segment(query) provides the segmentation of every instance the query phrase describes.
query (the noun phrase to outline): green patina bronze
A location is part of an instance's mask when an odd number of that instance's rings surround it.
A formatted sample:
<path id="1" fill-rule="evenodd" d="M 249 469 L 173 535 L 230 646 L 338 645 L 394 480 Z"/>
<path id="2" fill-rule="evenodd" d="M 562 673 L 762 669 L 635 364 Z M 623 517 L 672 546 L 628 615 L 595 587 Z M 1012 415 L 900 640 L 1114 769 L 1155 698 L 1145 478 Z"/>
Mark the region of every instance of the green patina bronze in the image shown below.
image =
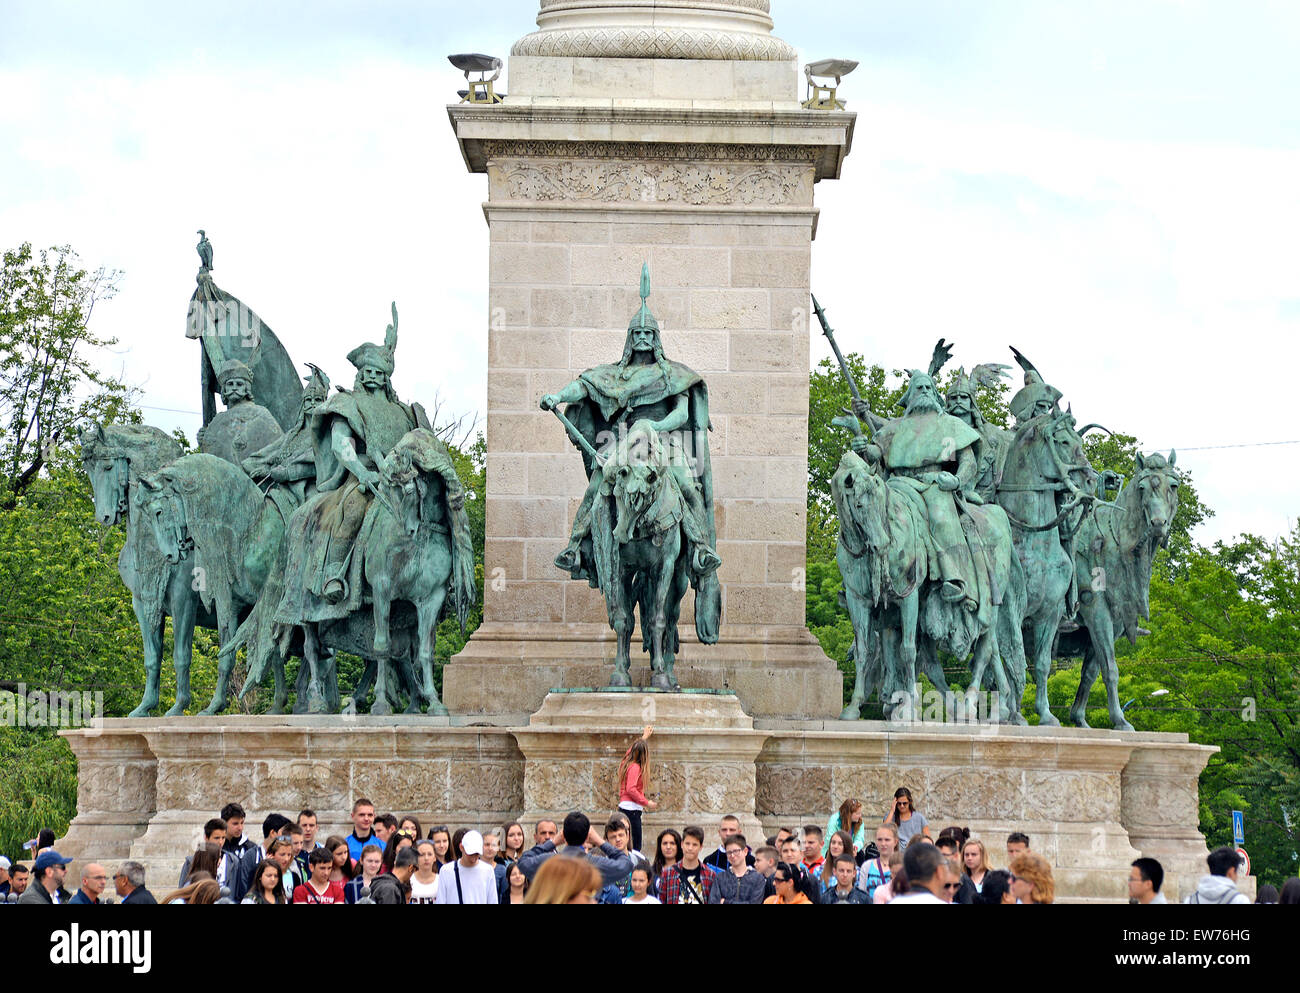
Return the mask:
<path id="1" fill-rule="evenodd" d="M 697 372 L 664 356 L 657 320 L 649 310 L 649 266 L 642 266 L 641 307 L 629 324 L 623 355 L 618 362 L 588 369 L 558 392 L 541 397 L 540 407 L 554 412 L 583 456 L 588 482 L 567 546 L 556 559 L 557 567 L 601 590 L 619 643 L 611 686 L 630 686 L 630 642 L 639 606 L 645 651 L 651 653 L 652 687 L 663 689 L 677 688 L 673 668 L 679 645 L 677 627 L 681 600 L 689 586 L 695 589 L 695 628 L 702 643 L 716 643 L 720 618 L 720 592 L 713 508 L 713 482 L 708 442 L 709 422 L 707 386 Z"/>
<path id="2" fill-rule="evenodd" d="M 1016 426 L 1006 431 L 984 421 L 974 402 L 976 388 L 994 385 L 1008 366 L 991 364 L 960 371 L 940 405 L 935 379 L 952 351 L 941 339 L 927 372 L 912 370 L 901 417 L 886 419 L 868 409 L 841 358 L 853 398 L 852 415 L 834 421 L 854 435 L 831 486 L 841 526 L 837 555 L 854 632 L 855 689 L 843 718 L 858 718 L 863 701 L 875 690 L 889 719 L 915 720 L 917 666 L 943 691 L 948 691 L 937 654 L 940 649 L 971 663 L 971 686 L 955 708 L 960 718 L 1025 722 L 1017 707 L 1032 663 L 1037 687 L 1035 705 L 1041 725 L 1056 725 L 1045 691 L 1052 658 L 1082 657 L 1085 668 L 1070 718 L 1082 727 L 1088 694 L 1099 673 L 1105 683 L 1110 720 L 1118 730 L 1131 730 L 1118 701 L 1115 637 L 1135 639 L 1147 614 L 1152 557 L 1168 537 L 1179 485 L 1173 454 L 1140 459 L 1138 475 L 1127 485 L 1090 467 L 1071 412 L 1059 410 L 1061 395 L 1017 349 L 1011 351 L 1024 372 L 1025 384 L 1009 404 Z M 985 686 L 998 690 L 999 710 L 979 706 L 976 698 Z M 835 345 L 824 311 L 813 300 L 824 331 Z M 1121 491 L 1111 503 L 1103 495 L 1118 483 Z"/>
<path id="3" fill-rule="evenodd" d="M 275 679 L 274 713 L 288 702 L 283 663 L 287 655 L 303 655 L 297 710 L 332 711 L 340 706 L 333 652 L 346 649 L 367 660 L 367 671 L 353 696 L 362 696 L 375 681 L 374 713 L 388 713 L 404 688 L 412 711 L 445 712 L 435 690 L 433 666 L 437 622 L 453 615 L 463 626 L 476 596 L 473 554 L 463 490 L 448 452 L 418 405 L 401 404 L 391 386 L 397 340 L 396 305 L 383 345 L 365 343 L 347 356 L 358 371 L 354 388 L 329 396 L 329 378 L 314 364 L 305 386 L 299 383 L 283 346 L 244 304 L 211 283 L 211 244 L 200 242 L 199 290 L 191 302 L 189 333 L 204 340 L 204 385 L 215 379 L 227 408 L 205 417 L 200 454 L 181 457 L 180 446 L 154 428 L 91 426 L 83 435 L 83 458 L 94 485 L 97 516 L 104 525 L 126 520 L 129 535 L 118 568 L 131 591 L 144 638 L 147 683 L 144 699 L 132 716 L 144 716 L 157 705 L 163 617 L 171 615 L 176 629 L 177 702 L 170 715 L 182 713 L 189 701 L 189 651 L 195 622 L 217 627 L 222 648 L 217 688 L 205 714 L 225 709 L 237 650 L 247 650 L 249 673 L 242 696 L 272 668 Z"/>

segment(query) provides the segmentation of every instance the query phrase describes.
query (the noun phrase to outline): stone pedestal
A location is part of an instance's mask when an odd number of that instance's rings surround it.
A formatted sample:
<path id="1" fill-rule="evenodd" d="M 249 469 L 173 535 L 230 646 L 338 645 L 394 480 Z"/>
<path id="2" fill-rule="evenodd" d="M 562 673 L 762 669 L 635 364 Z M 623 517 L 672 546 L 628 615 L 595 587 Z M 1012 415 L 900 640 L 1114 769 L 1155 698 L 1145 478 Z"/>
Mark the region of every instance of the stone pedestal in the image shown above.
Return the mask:
<path id="1" fill-rule="evenodd" d="M 535 823 L 540 816 L 560 820 L 572 809 L 607 814 L 618 804 L 618 767 L 632 739 L 631 729 L 654 723 L 648 793 L 660 806 L 643 816 L 643 849 L 652 855 L 655 837 L 661 829 L 697 823 L 706 830 L 706 852 L 716 846 L 717 822 L 722 814 L 735 814 L 747 839 L 764 836 L 755 813 L 756 760 L 768 735 L 757 731 L 733 692 L 704 690 L 682 693 L 572 691 L 549 694 L 527 728 L 512 732 L 524 757 L 524 820 Z"/>
<path id="2" fill-rule="evenodd" d="M 696 642 L 689 592 L 684 605 L 679 680 L 687 687 L 733 688 L 751 714 L 830 718 L 842 709 L 842 677 L 805 628 L 804 593 L 811 242 L 815 233 L 814 185 L 838 177 L 852 140 L 853 113 L 802 110 L 794 51 L 772 36 L 766 2 L 622 4 L 597 1 L 542 5 L 538 32 L 520 41 L 509 61 L 509 97 L 503 105 L 455 105 L 447 109 L 468 168 L 488 177 L 489 290 L 486 531 L 484 623 L 444 671 L 444 700 L 453 713 L 488 714 L 506 707 L 534 711 L 550 688 L 602 684 L 614 653 L 601 594 L 554 568 L 586 484 L 581 459 L 554 416 L 538 409 L 538 400 L 596 364 L 618 361 L 637 299 L 641 265 L 648 261 L 652 278 L 650 305 L 661 325 L 665 354 L 699 372 L 708 383 L 722 605 L 722 637 L 715 647 Z"/>
<path id="3" fill-rule="evenodd" d="M 587 691 L 550 693 L 536 714 L 500 725 L 465 726 L 464 719 L 282 716 L 107 720 L 102 731 L 63 731 L 79 760 L 79 813 L 58 848 L 66 854 L 111 864 L 129 857 L 145 863 L 154 893 L 166 892 L 200 839 L 202 824 L 233 799 L 245 807 L 252 836 L 272 810 L 291 816 L 306 805 L 318 811 L 321 837 L 348 832 L 351 801 L 368 796 L 381 812 L 415 813 L 425 825 L 488 828 L 523 818 L 529 838 L 536 820 L 580 809 L 598 824 L 616 808 L 618 763 L 643 724 L 652 723 L 650 788 L 661 807 L 643 818 L 644 849 L 650 854 L 658 831 L 698 823 L 712 849 L 720 816 L 737 814 L 747 837 L 764 838 L 782 827 L 824 822 L 846 797 L 861 798 L 868 821 L 883 819 L 895 788 L 908 785 L 936 834 L 947 824 L 965 825 L 985 841 L 995 865 L 1005 865 L 1005 837 L 1013 830 L 1028 832 L 1032 847 L 1052 863 L 1060 901 L 1123 902 L 1129 863 L 1140 854 L 1158 858 L 1166 868 L 1165 892 L 1172 902 L 1189 893 L 1204 870 L 1206 846 L 1197 828 L 1196 782 L 1212 747 L 1189 744 L 1185 735 L 1071 729 L 925 725 L 903 730 L 880 722 L 752 720 L 735 694 Z"/>

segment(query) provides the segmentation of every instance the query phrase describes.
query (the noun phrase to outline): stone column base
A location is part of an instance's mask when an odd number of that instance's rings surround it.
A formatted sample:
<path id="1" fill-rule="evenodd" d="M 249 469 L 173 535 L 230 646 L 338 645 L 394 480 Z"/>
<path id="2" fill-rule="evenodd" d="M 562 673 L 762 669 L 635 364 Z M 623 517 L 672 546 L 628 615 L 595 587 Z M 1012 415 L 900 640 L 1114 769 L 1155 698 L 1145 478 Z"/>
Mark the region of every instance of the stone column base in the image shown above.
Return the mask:
<path id="1" fill-rule="evenodd" d="M 490 622 L 480 625 L 463 650 L 445 664 L 442 700 L 453 713 L 483 715 L 538 710 L 550 689 L 606 686 L 613 672 L 616 643 L 612 630 L 601 624 L 529 624 Z M 729 689 L 735 692 L 746 712 L 756 717 L 829 718 L 838 716 L 843 706 L 843 677 L 808 630 L 800 626 L 722 626 L 718 645 L 701 645 L 692 628 L 680 627 L 681 646 L 674 672 L 683 689 Z M 633 636 L 632 682 L 639 687 L 650 685 L 649 656 L 641 652 L 640 630 Z"/>

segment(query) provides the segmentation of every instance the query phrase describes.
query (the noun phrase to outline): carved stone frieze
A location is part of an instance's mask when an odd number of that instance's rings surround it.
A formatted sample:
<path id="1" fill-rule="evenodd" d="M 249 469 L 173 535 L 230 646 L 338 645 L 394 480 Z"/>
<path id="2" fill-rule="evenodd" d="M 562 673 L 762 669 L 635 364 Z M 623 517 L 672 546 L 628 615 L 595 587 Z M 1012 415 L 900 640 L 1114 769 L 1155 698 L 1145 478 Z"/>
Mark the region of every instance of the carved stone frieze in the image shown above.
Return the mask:
<path id="1" fill-rule="evenodd" d="M 603 161 L 562 160 L 548 161 L 501 160 L 488 166 L 492 200 L 551 202 L 591 201 L 609 203 L 680 203 L 696 205 L 811 205 L 814 174 L 812 164 L 742 163 L 736 162 L 668 163 L 613 160 Z"/>
<path id="2" fill-rule="evenodd" d="M 490 160 L 511 158 L 616 159 L 639 161 L 664 159 L 689 162 L 710 161 L 746 162 L 751 161 L 769 161 L 815 163 L 819 155 L 819 149 L 806 145 L 740 144 L 716 142 L 648 142 L 576 141 L 533 139 L 489 139 L 482 143 L 485 156 Z M 537 119 L 552 119 L 540 110 Z"/>

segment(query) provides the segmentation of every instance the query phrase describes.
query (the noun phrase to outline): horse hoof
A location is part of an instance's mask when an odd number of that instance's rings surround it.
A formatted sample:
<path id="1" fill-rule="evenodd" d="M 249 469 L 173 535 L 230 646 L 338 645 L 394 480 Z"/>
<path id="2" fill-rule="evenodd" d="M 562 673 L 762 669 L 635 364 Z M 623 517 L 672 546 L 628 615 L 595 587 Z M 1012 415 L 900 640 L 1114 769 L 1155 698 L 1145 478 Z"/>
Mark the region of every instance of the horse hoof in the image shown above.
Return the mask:
<path id="1" fill-rule="evenodd" d="M 392 713 L 392 708 L 387 702 L 381 701 L 376 701 L 370 710 L 370 714 L 374 716 L 390 716 Z"/>
<path id="2" fill-rule="evenodd" d="M 848 721 L 860 719 L 860 708 L 851 705 L 845 707 L 841 714 L 839 719 Z"/>
<path id="3" fill-rule="evenodd" d="M 428 706 L 426 713 L 433 716 L 448 716 L 449 713 L 446 707 L 435 698 Z"/>
<path id="4" fill-rule="evenodd" d="M 1076 727 L 1083 728 L 1090 728 L 1083 711 L 1076 712 L 1071 710 L 1070 716 L 1070 720 Z"/>
<path id="5" fill-rule="evenodd" d="M 1134 728 L 1122 715 L 1118 721 L 1113 721 L 1113 729 L 1117 731 L 1134 731 Z"/>
<path id="6" fill-rule="evenodd" d="M 214 716 L 218 714 L 223 710 L 225 706 L 224 701 L 220 704 L 212 704 L 200 711 L 198 716 Z M 180 716 L 180 712 L 174 714 L 168 710 L 168 716 Z"/>
<path id="7" fill-rule="evenodd" d="M 1060 722 L 1049 712 L 1043 715 L 1040 715 L 1039 726 L 1060 727 Z"/>
<path id="8" fill-rule="evenodd" d="M 612 688 L 630 687 L 632 684 L 629 676 L 627 672 L 616 669 L 612 675 L 608 686 Z"/>
<path id="9" fill-rule="evenodd" d="M 1027 726 L 1028 724 L 1027 720 L 1022 713 L 1017 711 L 1009 718 L 1009 723 L 1016 726 Z"/>
<path id="10" fill-rule="evenodd" d="M 657 672 L 652 675 L 651 684 L 652 688 L 669 691 L 674 689 L 673 681 L 663 672 Z"/>

